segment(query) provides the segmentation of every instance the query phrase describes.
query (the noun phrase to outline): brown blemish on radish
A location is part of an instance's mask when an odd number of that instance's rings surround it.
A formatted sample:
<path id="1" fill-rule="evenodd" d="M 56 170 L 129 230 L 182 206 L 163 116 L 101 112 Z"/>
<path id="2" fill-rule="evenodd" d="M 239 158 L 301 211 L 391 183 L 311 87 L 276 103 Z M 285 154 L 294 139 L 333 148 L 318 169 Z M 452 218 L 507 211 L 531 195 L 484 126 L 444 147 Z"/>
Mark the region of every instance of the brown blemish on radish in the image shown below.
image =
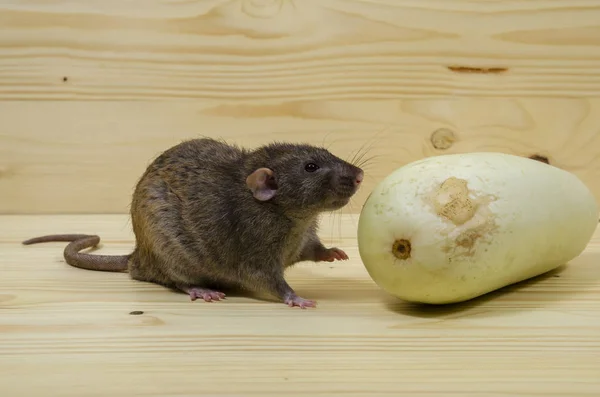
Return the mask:
<path id="1" fill-rule="evenodd" d="M 453 257 L 464 256 L 471 256 L 475 254 L 478 242 L 484 241 L 489 242 L 491 235 L 496 228 L 495 217 L 489 208 L 489 203 L 495 199 L 492 195 L 479 196 L 470 191 L 466 180 L 454 177 L 450 177 L 443 182 L 428 198 L 436 214 L 451 223 L 442 233 L 447 238 L 442 250 Z"/>
<path id="2" fill-rule="evenodd" d="M 454 177 L 450 177 L 442 183 L 434 195 L 433 202 L 437 214 L 451 221 L 456 225 L 461 225 L 470 220 L 477 209 L 477 204 L 470 198 L 466 180 Z"/>
<path id="3" fill-rule="evenodd" d="M 409 259 L 411 255 L 411 244 L 409 240 L 404 239 L 400 239 L 395 241 L 392 247 L 392 252 L 396 258 L 403 260 Z"/>

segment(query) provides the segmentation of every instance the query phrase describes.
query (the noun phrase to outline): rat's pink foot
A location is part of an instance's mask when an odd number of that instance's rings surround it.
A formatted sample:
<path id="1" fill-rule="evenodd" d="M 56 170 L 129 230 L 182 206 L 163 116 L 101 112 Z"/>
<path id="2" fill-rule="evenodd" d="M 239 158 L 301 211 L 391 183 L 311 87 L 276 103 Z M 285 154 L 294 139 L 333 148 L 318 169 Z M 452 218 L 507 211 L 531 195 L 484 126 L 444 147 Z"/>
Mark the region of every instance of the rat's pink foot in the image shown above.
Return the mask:
<path id="1" fill-rule="evenodd" d="M 285 299 L 285 303 L 290 307 L 298 306 L 299 307 L 303 309 L 305 309 L 308 307 L 316 307 L 316 301 L 314 301 L 302 298 L 295 295 L 293 295 L 288 298 Z"/>
<path id="2" fill-rule="evenodd" d="M 338 248 L 333 247 L 325 250 L 319 251 L 316 255 L 316 261 L 323 261 L 332 262 L 335 260 L 348 260 L 349 258 L 346 253 L 342 250 Z"/>
<path id="3" fill-rule="evenodd" d="M 194 301 L 199 298 L 207 302 L 218 301 L 225 298 L 225 294 L 221 292 L 208 289 L 204 288 L 188 288 L 184 290 L 189 294 L 192 301 Z"/>

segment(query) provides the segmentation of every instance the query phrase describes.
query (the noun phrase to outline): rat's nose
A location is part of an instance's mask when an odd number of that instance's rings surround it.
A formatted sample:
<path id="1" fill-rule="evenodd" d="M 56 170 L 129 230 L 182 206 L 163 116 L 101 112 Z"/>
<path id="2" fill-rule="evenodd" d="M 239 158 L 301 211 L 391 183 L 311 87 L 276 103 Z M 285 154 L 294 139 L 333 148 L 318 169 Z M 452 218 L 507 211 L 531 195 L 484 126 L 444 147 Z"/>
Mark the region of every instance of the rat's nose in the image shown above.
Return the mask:
<path id="1" fill-rule="evenodd" d="M 355 180 L 355 184 L 358 185 L 363 181 L 364 176 L 364 172 L 361 170 L 356 176 Z"/>

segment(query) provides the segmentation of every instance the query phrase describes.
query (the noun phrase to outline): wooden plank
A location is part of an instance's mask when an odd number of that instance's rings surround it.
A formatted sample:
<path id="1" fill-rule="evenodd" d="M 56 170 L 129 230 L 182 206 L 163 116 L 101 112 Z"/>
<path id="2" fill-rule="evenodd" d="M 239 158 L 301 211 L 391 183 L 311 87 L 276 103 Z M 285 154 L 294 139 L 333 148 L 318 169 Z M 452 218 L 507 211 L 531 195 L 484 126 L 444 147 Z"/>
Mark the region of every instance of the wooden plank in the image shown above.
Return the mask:
<path id="1" fill-rule="evenodd" d="M 225 101 L 269 100 L 282 101 L 417 98 L 447 96 L 511 96 L 544 98 L 558 96 L 596 97 L 600 89 L 600 6 L 597 2 L 581 0 L 495 1 L 456 0 L 452 1 L 384 0 L 274 0 L 266 1 L 244 0 L 176 1 L 154 0 L 119 1 L 91 0 L 83 2 L 61 1 L 50 2 L 7 0 L 0 7 L 0 99 L 118 100 L 131 99 L 213 99 Z"/>
<path id="2" fill-rule="evenodd" d="M 288 272 L 289 283 L 305 296 L 317 299 L 320 305 L 315 310 L 295 310 L 277 303 L 237 295 L 218 303 L 190 302 L 187 297 L 157 286 L 131 281 L 127 275 L 86 271 L 70 267 L 62 261 L 63 242 L 26 246 L 19 245 L 21 239 L 48 232 L 72 230 L 101 233 L 104 243 L 98 253 L 125 253 L 133 246 L 124 215 L 87 216 L 0 216 L 0 395 L 19 397 L 42 395 L 50 397 L 91 396 L 299 396 L 475 396 L 553 396 L 588 397 L 600 395 L 600 277 L 596 267 L 600 261 L 600 228 L 584 253 L 558 271 L 460 305 L 441 307 L 421 307 L 403 303 L 385 294 L 370 280 L 359 258 L 354 237 L 356 224 L 350 216 L 341 217 L 341 224 L 325 219 L 322 235 L 334 237 L 327 243 L 341 246 L 350 256 L 350 261 L 330 264 L 302 264 Z"/>
<path id="3" fill-rule="evenodd" d="M 420 158 L 438 154 L 477 151 L 500 151 L 525 156 L 536 154 L 548 157 L 551 164 L 574 173 L 586 183 L 600 200 L 600 99 L 480 98 L 444 98 L 440 99 L 364 101 L 315 101 L 232 104 L 219 101 L 135 102 L 46 102 L 14 101 L 1 103 L 2 126 L 0 132 L 0 213 L 127 213 L 134 185 L 148 163 L 162 151 L 181 140 L 202 135 L 222 138 L 251 148 L 276 139 L 327 145 L 339 157 L 350 159 L 358 152 L 366 152 L 365 157 L 376 156 L 365 168 L 367 173 L 365 184 L 345 212 L 358 213 L 365 199 L 377 182 L 397 167 Z M 453 135 L 450 141 L 440 140 L 448 131 Z"/>

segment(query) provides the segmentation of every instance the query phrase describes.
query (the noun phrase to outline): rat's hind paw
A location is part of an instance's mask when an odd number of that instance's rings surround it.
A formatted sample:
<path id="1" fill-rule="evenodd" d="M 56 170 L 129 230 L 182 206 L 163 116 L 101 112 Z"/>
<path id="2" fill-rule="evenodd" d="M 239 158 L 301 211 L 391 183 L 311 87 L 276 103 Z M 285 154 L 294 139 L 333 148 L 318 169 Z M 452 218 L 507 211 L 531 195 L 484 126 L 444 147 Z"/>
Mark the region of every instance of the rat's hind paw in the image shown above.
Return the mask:
<path id="1" fill-rule="evenodd" d="M 297 306 L 303 309 L 305 309 L 308 307 L 316 307 L 317 302 L 299 297 L 295 295 L 290 296 L 290 297 L 285 299 L 285 303 L 290 307 L 292 307 Z"/>
<path id="2" fill-rule="evenodd" d="M 224 293 L 205 288 L 191 287 L 193 288 L 187 288 L 183 290 L 189 294 L 191 300 L 194 301 L 200 298 L 207 302 L 218 301 L 225 298 L 226 295 Z"/>
<path id="3" fill-rule="evenodd" d="M 348 255 L 342 250 L 338 248 L 334 247 L 318 252 L 316 256 L 316 261 L 321 261 L 332 262 L 335 260 L 349 260 Z"/>

